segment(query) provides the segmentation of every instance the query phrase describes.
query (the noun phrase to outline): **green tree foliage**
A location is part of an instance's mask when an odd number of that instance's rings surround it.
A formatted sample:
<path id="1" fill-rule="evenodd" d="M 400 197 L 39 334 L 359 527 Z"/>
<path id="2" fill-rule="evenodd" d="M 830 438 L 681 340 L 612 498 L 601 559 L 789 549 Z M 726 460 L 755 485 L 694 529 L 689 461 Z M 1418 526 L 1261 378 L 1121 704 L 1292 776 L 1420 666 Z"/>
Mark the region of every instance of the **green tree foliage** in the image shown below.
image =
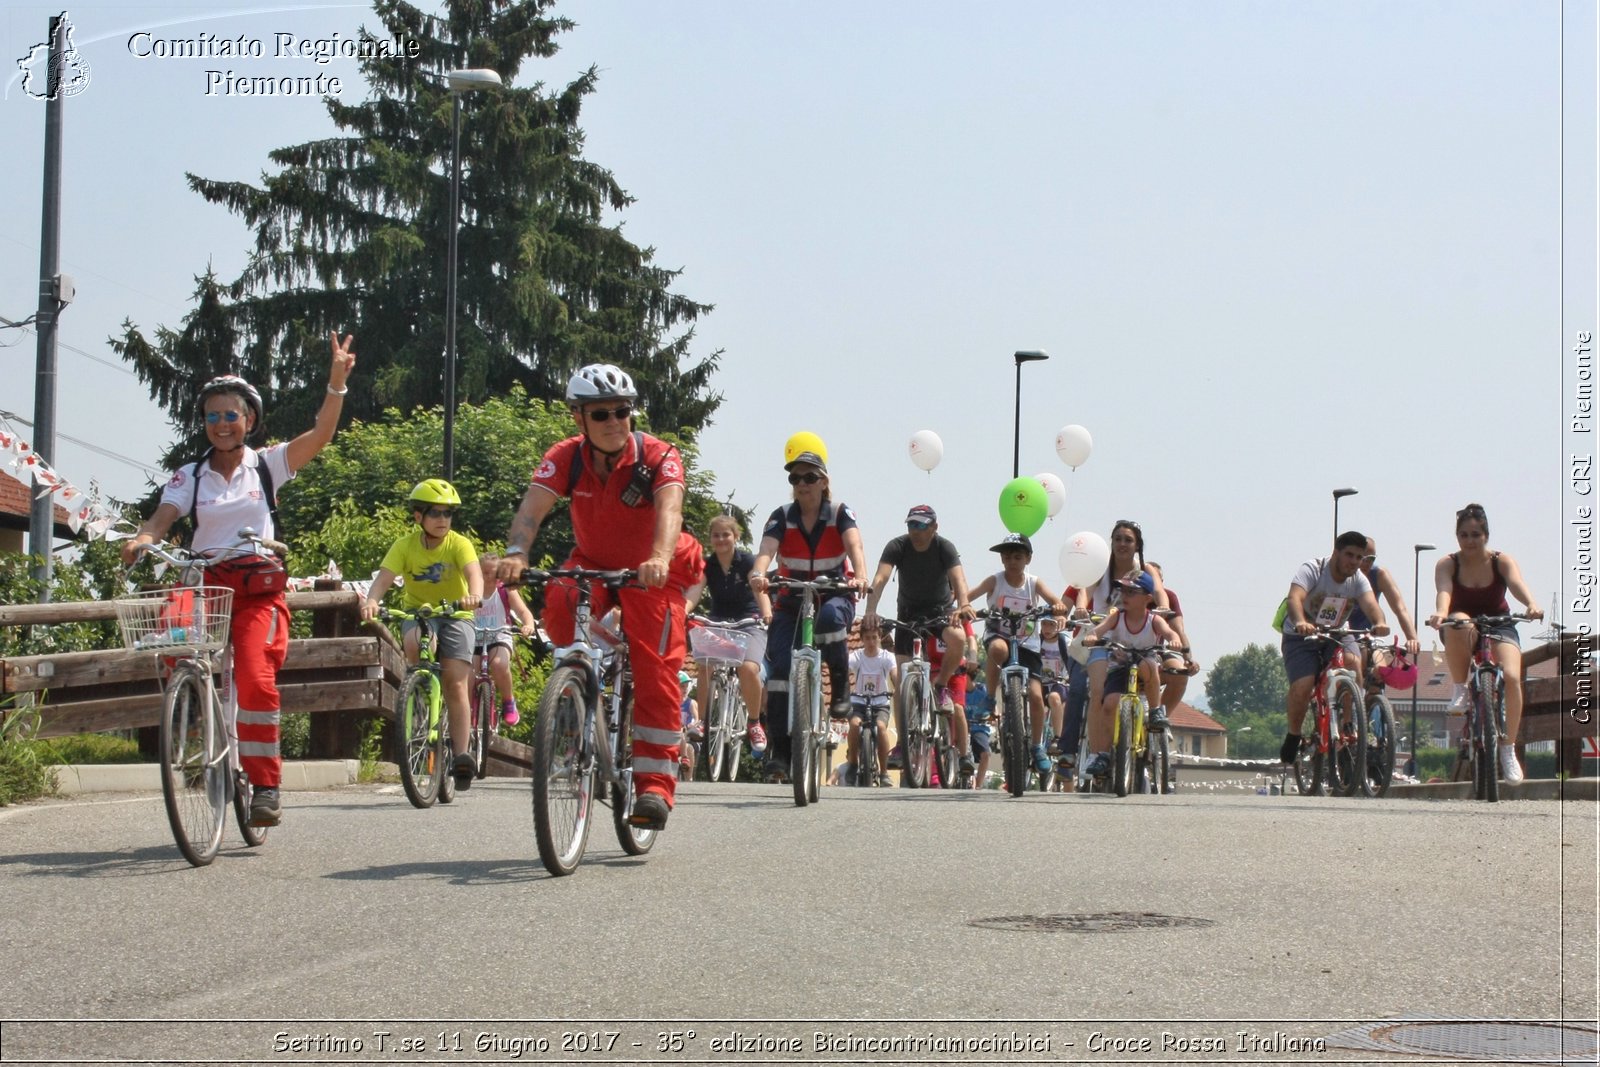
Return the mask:
<path id="1" fill-rule="evenodd" d="M 547 14 L 553 0 L 448 0 L 438 17 L 400 0 L 377 0 L 378 36 L 418 42 L 418 58 L 377 57 L 361 63 L 370 93 L 360 104 L 328 98 L 326 106 L 341 135 L 275 150 L 260 185 L 188 176 L 194 191 L 242 217 L 255 233 L 253 256 L 241 276 L 224 286 L 208 271 L 197 279 L 196 303 L 180 330 L 157 329 L 152 342 L 130 321 L 113 341 L 184 435 L 167 458 L 198 456 L 205 442 L 192 415 L 198 386 L 217 373 L 238 372 L 261 388 L 267 408 L 265 432 L 283 439 L 309 426 L 323 398 L 330 330 L 355 333 L 360 363 L 344 410 L 370 422 L 389 409 L 408 411 L 442 401 L 453 100 L 442 75 L 455 68 L 487 67 L 502 75 L 506 89 L 473 93 L 462 101 L 458 308 L 458 397 L 477 404 L 517 383 L 534 399 L 559 399 L 574 368 L 593 361 L 615 362 L 633 371 L 655 426 L 690 437 L 707 423 L 721 400 L 708 386 L 720 353 L 695 361 L 690 353 L 694 321 L 711 307 L 670 291 L 680 272 L 656 265 L 654 250 L 631 244 L 612 217 L 632 201 L 610 171 L 582 157 L 581 106 L 598 84 L 594 68 L 553 92 L 537 81 L 512 86 L 527 60 L 552 57 L 570 21 Z"/>
<path id="2" fill-rule="evenodd" d="M 1251 644 L 1239 652 L 1221 656 L 1208 671 L 1205 686 L 1208 705 L 1214 717 L 1230 723 L 1243 713 L 1280 712 L 1284 710 L 1288 684 L 1280 653 L 1268 645 Z"/>
<path id="3" fill-rule="evenodd" d="M 298 574 L 321 573 L 332 558 L 348 578 L 361 579 L 372 573 L 395 538 L 412 527 L 408 495 L 417 481 L 434 475 L 441 463 L 442 412 L 436 408 L 403 414 L 392 409 L 374 422 L 357 422 L 341 431 L 330 446 L 280 493 L 280 514 L 291 550 L 291 572 Z M 532 399 L 518 386 L 506 396 L 459 409 L 457 423 L 457 471 L 454 482 L 464 501 L 454 526 L 482 548 L 501 544 L 538 460 L 551 445 L 575 433 L 575 425 L 564 405 L 551 405 Z M 702 530 L 720 507 L 710 496 L 709 475 L 697 468 L 698 453 L 692 440 L 675 439 L 684 456 L 688 485 L 684 516 L 691 529 Z M 551 513 L 534 552 L 559 562 L 572 547 L 571 524 L 564 501 Z"/>

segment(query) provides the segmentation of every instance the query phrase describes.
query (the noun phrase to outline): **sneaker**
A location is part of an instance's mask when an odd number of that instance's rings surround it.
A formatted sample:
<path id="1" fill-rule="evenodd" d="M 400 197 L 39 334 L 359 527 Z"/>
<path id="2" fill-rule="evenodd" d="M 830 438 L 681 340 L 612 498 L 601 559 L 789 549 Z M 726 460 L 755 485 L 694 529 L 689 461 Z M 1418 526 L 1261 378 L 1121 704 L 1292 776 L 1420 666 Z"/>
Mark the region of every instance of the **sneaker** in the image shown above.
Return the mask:
<path id="1" fill-rule="evenodd" d="M 878 787 L 891 787 L 892 783 L 889 775 L 885 772 L 880 772 L 877 776 L 877 783 Z"/>
<path id="2" fill-rule="evenodd" d="M 697 741 L 703 740 L 705 735 L 703 723 L 699 720 L 693 720 L 686 728 L 687 735 L 690 740 Z"/>
<path id="3" fill-rule="evenodd" d="M 670 809 L 665 797 L 660 792 L 652 791 L 643 793 L 636 798 L 628 822 L 634 828 L 658 831 L 665 829 Z"/>
<path id="4" fill-rule="evenodd" d="M 938 692 L 938 710 L 943 713 L 950 714 L 955 710 L 955 704 L 953 696 L 948 686 L 940 686 Z"/>
<path id="5" fill-rule="evenodd" d="M 476 762 L 469 753 L 462 752 L 454 757 L 452 773 L 457 791 L 464 791 L 470 788 L 476 773 Z"/>
<path id="6" fill-rule="evenodd" d="M 960 772 L 969 774 L 974 772 L 976 767 L 976 762 L 970 752 L 965 752 L 961 754 L 959 762 Z"/>
<path id="7" fill-rule="evenodd" d="M 1099 752 L 1094 755 L 1085 769 L 1087 775 L 1094 778 L 1103 778 L 1108 776 L 1111 768 L 1109 752 Z"/>
<path id="8" fill-rule="evenodd" d="M 279 825 L 282 814 L 279 789 L 275 787 L 260 787 L 254 789 L 251 801 L 249 822 L 252 827 L 269 827 Z"/>
<path id="9" fill-rule="evenodd" d="M 1058 738 L 1052 738 L 1049 742 L 1046 749 L 1047 754 L 1054 756 L 1060 755 L 1060 743 Z"/>
<path id="10" fill-rule="evenodd" d="M 841 719 L 847 719 L 851 713 L 850 697 L 846 694 L 835 698 L 829 703 L 828 712 L 830 718 Z"/>
<path id="11" fill-rule="evenodd" d="M 503 724 L 510 726 L 516 725 L 520 720 L 520 714 L 514 701 L 507 701 L 502 705 L 501 720 Z"/>
<path id="12" fill-rule="evenodd" d="M 1446 714 L 1459 714 L 1464 713 L 1469 709 L 1470 703 L 1468 691 L 1465 684 L 1455 684 L 1451 700 L 1446 708 Z"/>
<path id="13" fill-rule="evenodd" d="M 1280 758 L 1279 762 L 1285 765 L 1292 765 L 1297 762 L 1302 739 L 1299 735 L 1291 734 L 1286 734 L 1280 749 Z"/>
<path id="14" fill-rule="evenodd" d="M 1052 766 L 1052 761 L 1047 755 L 1043 744 L 1034 745 L 1033 753 L 1035 769 L 1042 774 L 1048 773 Z"/>
<path id="15" fill-rule="evenodd" d="M 1499 757 L 1501 778 L 1508 784 L 1516 784 L 1524 781 L 1524 775 L 1516 756 L 1514 746 L 1509 744 L 1502 743 L 1499 747 Z"/>
<path id="16" fill-rule="evenodd" d="M 897 743 L 891 750 L 887 757 L 886 764 L 889 769 L 902 769 L 904 761 L 903 747 Z"/>
<path id="17" fill-rule="evenodd" d="M 747 737 L 750 752 L 752 757 L 759 758 L 764 754 L 767 746 L 767 737 L 764 729 L 759 722 L 752 722 L 748 724 Z"/>
<path id="18" fill-rule="evenodd" d="M 1153 732 L 1168 729 L 1169 721 L 1166 709 L 1159 705 L 1151 710 L 1148 723 L 1148 729 Z"/>
<path id="19" fill-rule="evenodd" d="M 782 763 L 775 760 L 770 760 L 765 765 L 764 769 L 766 780 L 769 784 L 783 784 L 788 781 L 787 776 L 788 768 L 787 763 Z"/>

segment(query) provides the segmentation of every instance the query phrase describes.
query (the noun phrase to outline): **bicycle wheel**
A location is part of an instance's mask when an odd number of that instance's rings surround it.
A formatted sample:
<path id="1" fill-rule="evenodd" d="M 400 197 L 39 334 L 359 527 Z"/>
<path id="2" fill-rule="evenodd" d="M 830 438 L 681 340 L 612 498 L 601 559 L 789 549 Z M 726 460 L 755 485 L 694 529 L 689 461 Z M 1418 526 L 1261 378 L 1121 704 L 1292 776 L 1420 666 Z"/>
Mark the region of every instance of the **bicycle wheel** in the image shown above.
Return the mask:
<path id="1" fill-rule="evenodd" d="M 1336 796 L 1351 796 L 1361 789 L 1366 776 L 1367 748 L 1367 723 L 1364 705 L 1359 688 L 1352 676 L 1340 672 L 1329 682 L 1328 697 L 1330 714 L 1338 725 L 1337 729 L 1330 728 L 1334 741 L 1327 768 L 1330 792 Z"/>
<path id="2" fill-rule="evenodd" d="M 811 744 L 811 725 L 812 705 L 818 682 L 816 662 L 808 656 L 796 655 L 792 662 L 789 693 L 790 775 L 796 806 L 805 807 L 810 801 L 811 766 L 814 754 Z"/>
<path id="3" fill-rule="evenodd" d="M 475 762 L 477 779 L 483 779 L 486 774 L 489 739 L 493 731 L 496 692 L 493 682 L 484 678 L 477 684 L 473 708 L 473 718 L 468 749 Z"/>
<path id="4" fill-rule="evenodd" d="M 701 760 L 704 766 L 707 780 L 711 782 L 721 781 L 724 770 L 724 763 L 727 754 L 728 728 L 726 701 L 726 683 L 720 672 L 713 671 L 710 678 L 707 705 L 702 716 L 703 739 L 701 743 Z"/>
<path id="5" fill-rule="evenodd" d="M 1392 706 L 1385 695 L 1375 694 L 1368 703 L 1367 714 L 1368 727 L 1367 770 L 1362 786 L 1364 795 L 1368 797 L 1384 797 L 1392 782 L 1396 753 L 1395 720 Z"/>
<path id="6" fill-rule="evenodd" d="M 1475 672 L 1476 682 L 1473 687 L 1474 723 L 1475 783 L 1478 789 L 1478 798 L 1487 802 L 1498 802 L 1500 783 L 1498 753 L 1501 736 L 1501 724 L 1503 713 L 1503 697 L 1497 673 L 1490 669 L 1481 669 Z"/>
<path id="7" fill-rule="evenodd" d="M 1170 736 L 1165 728 L 1151 735 L 1151 759 L 1156 780 L 1156 792 L 1163 795 L 1175 793 L 1175 782 L 1170 757 Z"/>
<path id="8" fill-rule="evenodd" d="M 938 765 L 942 788 L 947 789 L 959 788 L 960 774 L 960 754 L 944 731 L 948 727 L 941 727 L 939 735 L 936 739 L 936 748 L 939 758 Z"/>
<path id="9" fill-rule="evenodd" d="M 927 788 L 931 787 L 932 740 L 929 734 L 928 710 L 929 696 L 927 678 L 919 672 L 913 672 L 905 681 L 897 695 L 901 704 L 899 715 L 903 728 L 901 736 L 904 781 L 911 788 Z"/>
<path id="10" fill-rule="evenodd" d="M 437 800 L 440 780 L 439 754 L 437 740 L 429 726 L 430 693 L 437 681 L 430 671 L 418 669 L 409 673 L 402 684 L 397 700 L 396 725 L 401 746 L 399 768 L 402 785 L 408 799 L 416 808 L 427 808 Z"/>
<path id="11" fill-rule="evenodd" d="M 553 876 L 570 875 L 582 858 L 591 825 L 596 770 L 594 756 L 585 737 L 585 718 L 590 714 L 588 676 L 570 665 L 556 668 L 548 678 L 538 706 L 532 749 L 532 799 L 536 842 L 542 863 Z"/>
<path id="12" fill-rule="evenodd" d="M 1029 771 L 1027 759 L 1027 735 L 1024 723 L 1024 702 L 1027 697 L 1022 677 L 1012 675 L 1002 681 L 1003 712 L 1001 726 L 1002 756 L 1007 790 L 1012 797 L 1021 797 L 1025 790 Z"/>
<path id="13" fill-rule="evenodd" d="M 1119 701 L 1114 724 L 1112 774 L 1114 790 L 1118 798 L 1127 796 L 1133 785 L 1133 718 L 1138 712 L 1137 698 L 1124 695 Z"/>
<path id="14" fill-rule="evenodd" d="M 631 721 L 633 702 L 631 698 L 624 702 L 620 720 L 616 725 L 616 772 L 622 784 L 613 784 L 610 793 L 613 824 L 620 845 L 627 855 L 640 856 L 649 852 L 655 843 L 658 831 L 633 825 L 628 821 L 629 799 L 624 790 L 632 790 L 631 760 L 632 756 Z"/>
<path id="15" fill-rule="evenodd" d="M 246 845 L 250 847 L 258 847 L 266 841 L 269 827 L 264 826 L 252 826 L 250 819 L 250 808 L 254 790 L 243 770 L 230 772 L 233 783 L 232 792 L 236 821 Z"/>
<path id="16" fill-rule="evenodd" d="M 197 666 L 184 662 L 175 669 L 167 685 L 159 731 L 163 795 L 168 818 L 178 848 L 190 864 L 203 867 L 214 859 L 222 839 L 230 769 L 228 765 L 225 727 L 219 711 L 208 698 L 206 680 Z"/>
<path id="17" fill-rule="evenodd" d="M 852 769 L 855 785 L 861 788 L 874 788 L 877 784 L 877 730 L 875 713 L 870 710 L 863 719 L 857 742 L 857 757 Z"/>
<path id="18" fill-rule="evenodd" d="M 454 751 L 450 729 L 448 710 L 441 704 L 438 721 L 435 760 L 438 803 L 443 804 L 452 804 L 456 796 L 456 782 L 453 772 Z"/>
<path id="19" fill-rule="evenodd" d="M 727 747 L 724 763 L 725 767 L 722 780 L 731 784 L 737 780 L 743 756 L 745 740 L 748 728 L 748 711 L 740 692 L 737 675 L 726 677 L 724 686 L 726 704 L 725 721 L 727 725 Z"/>

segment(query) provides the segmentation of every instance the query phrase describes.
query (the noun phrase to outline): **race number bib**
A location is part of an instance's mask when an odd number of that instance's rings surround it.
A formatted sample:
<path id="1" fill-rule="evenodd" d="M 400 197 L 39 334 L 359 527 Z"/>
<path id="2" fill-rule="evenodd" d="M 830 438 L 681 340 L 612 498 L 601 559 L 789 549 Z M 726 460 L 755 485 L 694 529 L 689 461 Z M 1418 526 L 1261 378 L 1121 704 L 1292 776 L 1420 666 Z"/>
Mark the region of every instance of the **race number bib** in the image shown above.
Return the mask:
<path id="1" fill-rule="evenodd" d="M 1346 597 L 1327 596 L 1317 605 L 1313 621 L 1318 627 L 1329 628 L 1337 627 L 1349 613 L 1350 603 Z"/>
<path id="2" fill-rule="evenodd" d="M 1002 615 L 1001 631 L 1024 641 L 1030 640 L 1037 629 L 1039 620 L 1031 618 L 1019 620 Z M 999 597 L 998 605 L 1003 612 L 1019 613 L 1027 611 L 1032 605 L 1029 599 L 1017 595 L 1010 594 Z"/>

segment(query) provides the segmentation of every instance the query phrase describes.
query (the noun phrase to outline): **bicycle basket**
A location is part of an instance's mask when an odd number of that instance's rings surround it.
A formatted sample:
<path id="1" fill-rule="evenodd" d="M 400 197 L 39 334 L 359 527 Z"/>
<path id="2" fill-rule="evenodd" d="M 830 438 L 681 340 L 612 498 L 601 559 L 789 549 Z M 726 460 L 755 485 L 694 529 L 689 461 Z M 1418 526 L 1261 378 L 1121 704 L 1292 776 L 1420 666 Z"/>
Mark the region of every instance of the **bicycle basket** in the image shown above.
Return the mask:
<path id="1" fill-rule="evenodd" d="M 744 660 L 749 634 L 747 630 L 709 625 L 701 625 L 689 631 L 693 658 L 697 660 L 740 662 Z"/>
<path id="2" fill-rule="evenodd" d="M 227 643 L 233 598 L 232 589 L 211 586 L 165 588 L 135 593 L 114 601 L 118 625 L 126 648 L 131 650 L 186 649 L 217 651 Z"/>

